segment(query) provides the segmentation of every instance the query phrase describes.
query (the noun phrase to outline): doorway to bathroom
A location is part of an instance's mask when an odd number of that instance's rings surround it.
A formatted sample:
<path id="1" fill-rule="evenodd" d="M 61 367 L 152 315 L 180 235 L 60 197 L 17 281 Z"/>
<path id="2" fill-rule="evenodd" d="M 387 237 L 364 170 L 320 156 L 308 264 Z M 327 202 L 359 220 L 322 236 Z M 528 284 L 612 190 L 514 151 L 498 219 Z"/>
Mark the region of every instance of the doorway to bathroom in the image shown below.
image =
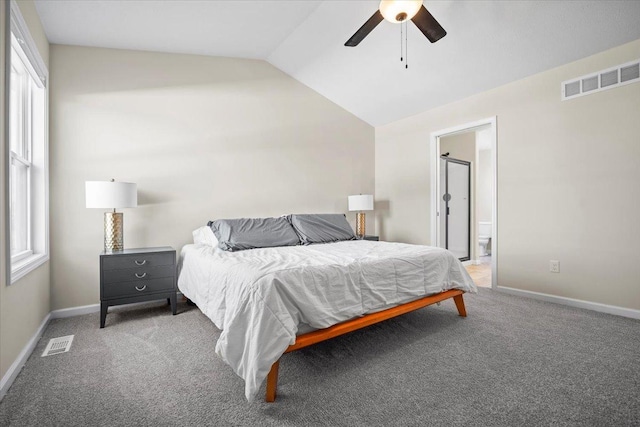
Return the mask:
<path id="1" fill-rule="evenodd" d="M 431 133 L 431 210 L 432 216 L 431 227 L 432 245 L 448 249 L 459 258 L 477 285 L 487 287 L 497 287 L 497 164 L 496 117 L 486 119 Z"/>

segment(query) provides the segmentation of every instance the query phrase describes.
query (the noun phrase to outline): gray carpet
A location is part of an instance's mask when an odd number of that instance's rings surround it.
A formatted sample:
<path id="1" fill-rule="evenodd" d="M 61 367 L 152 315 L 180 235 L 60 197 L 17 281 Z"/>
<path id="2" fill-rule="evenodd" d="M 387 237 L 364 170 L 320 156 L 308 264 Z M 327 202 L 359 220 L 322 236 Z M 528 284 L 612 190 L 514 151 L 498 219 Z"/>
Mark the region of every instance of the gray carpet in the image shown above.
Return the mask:
<path id="1" fill-rule="evenodd" d="M 479 295 L 465 295 L 469 318 L 459 318 L 451 300 L 282 357 L 277 401 L 271 405 L 263 402 L 264 388 L 259 399 L 250 405 L 243 397 L 243 383 L 213 352 L 219 331 L 198 309 L 180 303 L 178 316 L 171 316 L 168 306 L 156 302 L 142 307 L 120 307 L 107 317 L 107 328 L 100 330 L 98 313 L 52 321 L 30 359 L 0 405 L 1 426 L 184 425 L 336 426 L 523 425 L 626 426 L 640 424 L 640 321 L 511 296 L 481 288 Z M 42 358 L 41 353 L 51 337 L 76 334 L 71 352 Z"/>

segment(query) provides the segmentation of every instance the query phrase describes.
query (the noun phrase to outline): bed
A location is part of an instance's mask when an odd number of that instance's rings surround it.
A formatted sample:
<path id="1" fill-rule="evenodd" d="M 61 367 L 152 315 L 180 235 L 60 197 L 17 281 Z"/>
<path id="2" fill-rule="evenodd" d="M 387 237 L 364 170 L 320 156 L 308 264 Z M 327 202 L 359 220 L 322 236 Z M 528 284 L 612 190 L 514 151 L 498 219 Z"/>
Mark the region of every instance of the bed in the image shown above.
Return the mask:
<path id="1" fill-rule="evenodd" d="M 185 245 L 181 252 L 178 288 L 222 331 L 214 350 L 245 382 L 245 397 L 252 402 L 262 383 L 267 379 L 266 401 L 275 400 L 279 360 L 283 354 L 449 298 L 453 299 L 461 317 L 466 315 L 462 294 L 478 290 L 463 266 L 450 252 L 439 248 L 398 243 L 357 240 L 349 240 L 330 243 L 264 248 L 229 252 L 204 244 Z"/>

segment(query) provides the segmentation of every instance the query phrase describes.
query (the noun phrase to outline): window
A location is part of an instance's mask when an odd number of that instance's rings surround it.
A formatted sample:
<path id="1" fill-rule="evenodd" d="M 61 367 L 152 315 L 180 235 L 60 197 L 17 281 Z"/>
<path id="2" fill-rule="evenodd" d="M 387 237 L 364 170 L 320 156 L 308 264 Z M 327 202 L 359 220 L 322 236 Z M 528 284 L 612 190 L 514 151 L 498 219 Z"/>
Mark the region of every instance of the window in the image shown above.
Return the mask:
<path id="1" fill-rule="evenodd" d="M 15 37 L 12 37 L 10 84 L 10 122 L 9 126 L 10 142 L 10 193 L 11 245 L 12 263 L 33 254 L 30 239 L 30 205 L 29 201 L 30 195 L 31 149 L 32 143 L 31 139 L 32 99 L 35 83 L 15 48 Z"/>
<path id="2" fill-rule="evenodd" d="M 9 104 L 7 122 L 9 126 L 9 188 L 11 279 L 12 283 L 48 260 L 48 216 L 47 103 L 46 70 L 15 2 L 11 2 L 11 39 L 9 89 Z"/>

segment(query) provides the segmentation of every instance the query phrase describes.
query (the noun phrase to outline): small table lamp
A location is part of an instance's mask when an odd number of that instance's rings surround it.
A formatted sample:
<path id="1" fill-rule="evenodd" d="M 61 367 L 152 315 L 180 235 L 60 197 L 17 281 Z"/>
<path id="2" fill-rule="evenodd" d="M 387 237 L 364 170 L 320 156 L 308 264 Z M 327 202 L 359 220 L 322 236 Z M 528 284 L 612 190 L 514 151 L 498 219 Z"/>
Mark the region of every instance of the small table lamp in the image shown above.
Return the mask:
<path id="1" fill-rule="evenodd" d="M 374 206 L 374 202 L 373 195 L 364 195 L 356 195 L 348 196 L 348 205 L 349 211 L 357 211 L 356 220 L 356 234 L 358 238 L 363 238 L 365 235 L 365 214 L 363 211 L 373 210 Z"/>
<path id="2" fill-rule="evenodd" d="M 86 181 L 86 208 L 103 208 L 113 209 L 113 212 L 104 212 L 104 248 L 105 252 L 123 251 L 123 213 L 116 213 L 116 208 L 120 208 L 137 207 L 137 183 L 117 182 L 113 179 L 111 182 L 105 181 Z"/>

